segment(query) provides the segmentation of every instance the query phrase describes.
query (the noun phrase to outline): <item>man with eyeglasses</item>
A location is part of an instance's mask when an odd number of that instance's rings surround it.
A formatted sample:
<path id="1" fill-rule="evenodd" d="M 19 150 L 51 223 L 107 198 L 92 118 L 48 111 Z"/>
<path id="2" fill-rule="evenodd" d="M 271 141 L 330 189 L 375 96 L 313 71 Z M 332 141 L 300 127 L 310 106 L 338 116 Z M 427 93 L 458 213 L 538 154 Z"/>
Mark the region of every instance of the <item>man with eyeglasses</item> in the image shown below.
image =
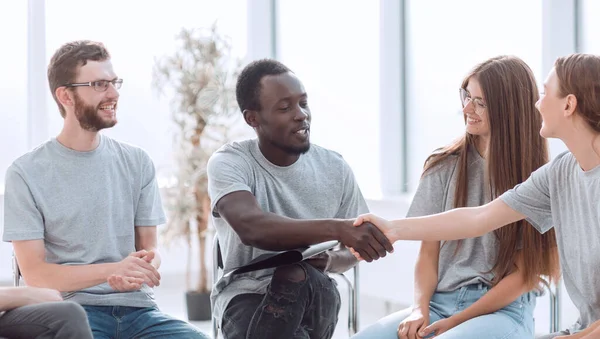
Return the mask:
<path id="1" fill-rule="evenodd" d="M 60 134 L 14 161 L 7 171 L 5 188 L 4 241 L 11 241 L 25 281 L 30 286 L 50 288 L 62 292 L 62 298 L 81 304 L 85 310 L 94 337 L 109 338 L 167 337 L 208 338 L 190 325 L 168 316 L 158 310 L 152 288 L 160 284 L 160 256 L 156 249 L 157 243 L 156 226 L 165 222 L 153 164 L 146 152 L 137 147 L 122 143 L 100 134 L 100 130 L 114 126 L 117 122 L 118 90 L 124 82 L 114 73 L 109 52 L 101 43 L 86 41 L 74 41 L 61 46 L 52 57 L 48 69 L 49 87 L 65 122 Z"/>

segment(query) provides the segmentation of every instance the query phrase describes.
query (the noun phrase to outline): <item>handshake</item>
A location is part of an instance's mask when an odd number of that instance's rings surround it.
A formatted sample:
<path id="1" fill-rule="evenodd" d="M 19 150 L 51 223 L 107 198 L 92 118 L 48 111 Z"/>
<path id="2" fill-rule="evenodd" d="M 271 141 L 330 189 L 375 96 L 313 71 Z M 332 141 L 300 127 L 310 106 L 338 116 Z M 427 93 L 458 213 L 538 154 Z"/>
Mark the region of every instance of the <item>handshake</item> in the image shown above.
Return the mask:
<path id="1" fill-rule="evenodd" d="M 350 249 L 351 253 L 359 260 L 363 260 L 370 262 L 386 256 L 387 253 L 393 252 L 393 248 L 392 244 L 394 239 L 391 228 L 388 221 L 382 218 L 372 214 L 364 214 L 353 220 L 346 221 L 342 227 L 338 228 L 338 240 L 343 244 Z M 352 225 L 348 225 L 348 222 L 352 222 Z"/>
<path id="2" fill-rule="evenodd" d="M 119 262 L 115 264 L 116 268 L 114 272 L 107 279 L 108 284 L 116 291 L 123 292 L 139 290 L 144 283 L 151 287 L 159 286 L 161 277 L 157 269 L 153 264 L 157 253 L 153 250 L 148 251 L 142 250 L 131 253 L 131 254 Z"/>

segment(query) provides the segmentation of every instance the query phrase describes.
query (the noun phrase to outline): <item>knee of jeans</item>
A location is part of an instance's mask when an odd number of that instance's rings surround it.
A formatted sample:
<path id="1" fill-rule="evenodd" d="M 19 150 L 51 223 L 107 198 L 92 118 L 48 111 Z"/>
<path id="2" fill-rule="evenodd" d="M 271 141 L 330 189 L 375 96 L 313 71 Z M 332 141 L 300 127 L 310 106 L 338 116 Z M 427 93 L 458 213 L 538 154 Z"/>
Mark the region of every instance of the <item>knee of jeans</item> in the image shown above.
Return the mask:
<path id="1" fill-rule="evenodd" d="M 307 272 L 301 265 L 295 264 L 294 265 L 290 265 L 278 267 L 275 271 L 273 275 L 273 280 L 283 281 L 297 283 L 305 281 L 307 278 Z"/>

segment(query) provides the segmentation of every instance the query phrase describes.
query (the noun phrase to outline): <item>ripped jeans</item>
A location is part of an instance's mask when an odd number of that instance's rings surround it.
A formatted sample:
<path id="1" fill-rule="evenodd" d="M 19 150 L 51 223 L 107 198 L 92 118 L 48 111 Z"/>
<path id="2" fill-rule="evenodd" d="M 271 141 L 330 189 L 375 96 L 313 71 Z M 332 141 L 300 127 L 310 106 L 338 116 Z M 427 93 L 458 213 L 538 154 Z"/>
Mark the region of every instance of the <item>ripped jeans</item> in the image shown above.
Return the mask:
<path id="1" fill-rule="evenodd" d="M 281 267 L 276 269 L 266 294 L 241 294 L 232 299 L 222 317 L 222 331 L 225 339 L 275 339 L 279 338 L 292 339 L 327 339 L 331 338 L 338 320 L 338 315 L 340 307 L 340 298 L 335 281 L 326 274 L 310 265 L 305 263 Z"/>

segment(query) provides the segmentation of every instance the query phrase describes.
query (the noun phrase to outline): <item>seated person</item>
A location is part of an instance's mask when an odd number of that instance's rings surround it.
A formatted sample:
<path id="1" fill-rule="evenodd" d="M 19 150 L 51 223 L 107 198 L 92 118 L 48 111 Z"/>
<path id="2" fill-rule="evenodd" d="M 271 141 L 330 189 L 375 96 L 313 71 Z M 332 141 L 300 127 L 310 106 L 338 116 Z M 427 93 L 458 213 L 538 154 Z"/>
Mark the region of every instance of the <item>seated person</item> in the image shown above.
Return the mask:
<path id="1" fill-rule="evenodd" d="M 357 334 L 354 339 L 382 338 L 393 339 L 399 338 L 416 339 L 433 334 L 439 339 L 462 338 L 486 338 L 525 339 L 534 337 L 533 313 L 536 303 L 535 287 L 539 287 L 541 275 L 558 279 L 559 267 L 554 231 L 541 235 L 524 220 L 500 233 L 491 232 L 479 237 L 457 241 L 426 241 L 422 243 L 415 269 L 414 306 L 388 316 Z M 535 104 L 539 96 L 533 72 L 523 61 L 515 57 L 501 56 L 480 63 L 465 77 L 460 88 L 466 132 L 460 139 L 438 150 L 428 158 L 422 177 L 408 213 L 409 218 L 437 213 L 459 207 L 484 205 L 493 198 L 490 187 L 498 194 L 518 183 L 548 161 L 547 141 L 538 134 L 542 118 L 536 113 Z M 519 134 L 510 132 L 521 129 Z"/>
<path id="2" fill-rule="evenodd" d="M 84 309 L 79 304 L 69 301 L 63 302 L 60 292 L 51 289 L 31 287 L 0 287 L 0 337 L 13 339 L 22 338 L 83 339 L 92 339 L 92 335 Z"/>
<path id="3" fill-rule="evenodd" d="M 114 126 L 117 122 L 116 111 L 122 82 L 113 70 L 109 53 L 101 43 L 86 41 L 75 41 L 61 46 L 52 57 L 48 69 L 48 78 L 51 92 L 64 119 L 64 125 L 60 134 L 14 161 L 6 172 L 4 241 L 12 241 L 25 281 L 31 286 L 51 288 L 61 291 L 64 298 L 84 305 L 94 337 L 166 337 L 173 335 L 189 338 L 206 337 L 186 322 L 169 317 L 158 310 L 152 288 L 160 284 L 160 256 L 156 249 L 156 226 L 165 221 L 152 161 L 143 150 L 99 134 L 100 130 Z"/>
<path id="4" fill-rule="evenodd" d="M 265 59 L 253 62 L 246 66 L 238 78 L 236 93 L 238 103 L 247 124 L 254 129 L 258 138 L 225 145 L 212 156 L 208 164 L 208 181 L 213 219 L 222 250 L 225 271 L 240 266 L 269 251 L 291 249 L 336 239 L 346 246 L 357 246 L 368 261 L 384 256 L 393 249 L 383 235 L 368 224 L 354 233 L 351 218 L 368 209 L 349 166 L 339 154 L 310 143 L 311 114 L 306 91 L 297 76 L 278 61 Z M 317 258 L 297 264 L 232 276 L 220 280 L 214 287 L 212 297 L 214 312 L 226 339 L 251 338 L 331 338 L 337 322 L 340 300 L 336 285 L 326 272 L 343 272 L 356 265 L 356 260 L 345 247 L 336 251 L 330 251 Z"/>
<path id="5" fill-rule="evenodd" d="M 427 216 L 390 221 L 372 214 L 360 216 L 354 224 L 359 225 L 365 221 L 375 223 L 391 241 L 406 240 L 419 240 L 434 241 L 463 239 L 481 236 L 492 231 L 507 232 L 505 226 L 525 220 L 543 234 L 555 229 L 560 266 L 565 287 L 571 300 L 579 312 L 579 319 L 567 329 L 543 336 L 542 339 L 594 339 L 600 337 L 600 276 L 597 272 L 600 267 L 600 247 L 597 242 L 600 235 L 600 210 L 595 199 L 600 192 L 600 56 L 589 54 L 573 54 L 557 59 L 544 84 L 544 90 L 535 106 L 543 119 L 539 134 L 546 138 L 557 138 L 562 140 L 569 149 L 534 172 L 523 182 L 504 192 L 498 190 L 499 197 L 481 207 L 465 207 Z M 531 246 L 539 249 L 542 244 L 538 243 Z"/>

